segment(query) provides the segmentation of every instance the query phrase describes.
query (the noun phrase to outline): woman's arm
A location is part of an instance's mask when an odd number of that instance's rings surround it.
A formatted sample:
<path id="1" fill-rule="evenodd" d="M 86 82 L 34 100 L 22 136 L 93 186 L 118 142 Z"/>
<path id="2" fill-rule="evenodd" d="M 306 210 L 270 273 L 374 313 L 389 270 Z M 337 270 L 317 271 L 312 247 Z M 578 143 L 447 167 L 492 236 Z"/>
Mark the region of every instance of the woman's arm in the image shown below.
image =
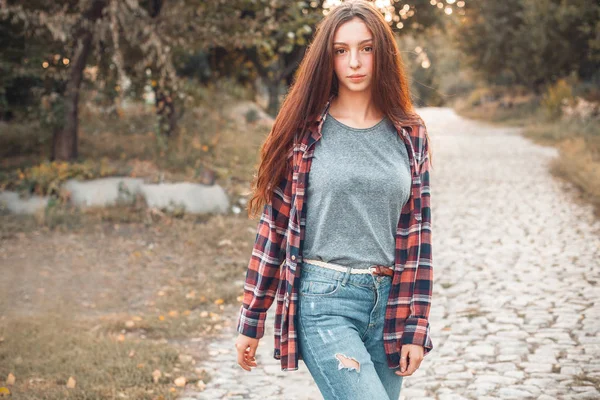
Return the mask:
<path id="1" fill-rule="evenodd" d="M 424 354 L 428 353 L 433 347 L 430 335 L 429 320 L 433 283 L 432 231 L 431 210 L 430 173 L 429 142 L 424 132 L 422 134 L 424 139 L 423 150 L 420 161 L 421 195 L 421 235 L 418 266 L 416 271 L 410 308 L 411 312 L 406 322 L 405 330 L 402 339 L 402 344 L 417 344 L 424 347 Z M 426 130 L 425 125 L 419 125 L 418 129 Z"/>
<path id="2" fill-rule="evenodd" d="M 265 204 L 257 229 L 254 245 L 246 274 L 243 300 L 238 321 L 237 331 L 246 336 L 259 339 L 263 337 L 267 312 L 274 300 L 280 280 L 280 267 L 285 258 L 287 235 L 287 227 L 291 206 L 293 169 L 292 165 L 292 157 L 288 156 L 286 174 L 274 191 L 271 202 Z"/>

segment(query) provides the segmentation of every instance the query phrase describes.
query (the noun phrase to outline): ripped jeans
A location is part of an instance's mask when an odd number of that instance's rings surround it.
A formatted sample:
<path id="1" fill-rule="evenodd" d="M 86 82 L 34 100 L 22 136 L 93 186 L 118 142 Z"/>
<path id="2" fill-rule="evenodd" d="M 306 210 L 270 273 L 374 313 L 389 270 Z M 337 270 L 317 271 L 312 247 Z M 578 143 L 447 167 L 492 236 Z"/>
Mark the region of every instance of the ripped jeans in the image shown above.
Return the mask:
<path id="1" fill-rule="evenodd" d="M 392 277 L 367 274 L 353 274 L 325 268 L 305 262 L 301 265 L 298 318 L 298 344 L 302 358 L 325 400 L 365 400 L 399 400 L 403 377 L 395 374 L 398 369 L 389 369 L 383 343 L 383 328 L 386 304 L 390 290 Z"/>

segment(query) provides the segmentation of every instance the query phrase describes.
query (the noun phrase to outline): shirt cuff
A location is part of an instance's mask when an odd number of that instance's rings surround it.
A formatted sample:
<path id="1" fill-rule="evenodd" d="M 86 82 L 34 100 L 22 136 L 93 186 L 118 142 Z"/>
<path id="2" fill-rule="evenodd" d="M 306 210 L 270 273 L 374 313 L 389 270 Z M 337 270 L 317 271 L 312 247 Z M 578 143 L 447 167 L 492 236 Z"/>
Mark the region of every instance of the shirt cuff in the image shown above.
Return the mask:
<path id="1" fill-rule="evenodd" d="M 412 344 L 424 346 L 424 355 L 428 354 L 433 348 L 433 346 L 430 335 L 430 325 L 427 318 L 417 317 L 409 317 L 406 321 L 403 334 L 402 335 L 401 344 Z"/>
<path id="2" fill-rule="evenodd" d="M 242 334 L 246 336 L 258 339 L 262 338 L 264 335 L 265 327 L 265 323 L 267 315 L 267 311 L 261 312 L 257 312 L 246 309 L 244 306 L 241 306 L 238 320 L 237 331 Z"/>

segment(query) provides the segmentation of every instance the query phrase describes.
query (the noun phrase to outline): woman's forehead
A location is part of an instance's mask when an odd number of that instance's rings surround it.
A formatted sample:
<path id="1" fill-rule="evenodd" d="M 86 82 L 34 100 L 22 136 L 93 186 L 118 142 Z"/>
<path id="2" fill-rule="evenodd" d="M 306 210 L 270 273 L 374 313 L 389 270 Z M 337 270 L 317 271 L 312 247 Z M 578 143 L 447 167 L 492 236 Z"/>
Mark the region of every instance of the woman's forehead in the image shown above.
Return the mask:
<path id="1" fill-rule="evenodd" d="M 372 34 L 364 22 L 359 18 L 355 18 L 340 25 L 337 29 L 334 36 L 334 44 L 358 45 L 372 38 Z"/>

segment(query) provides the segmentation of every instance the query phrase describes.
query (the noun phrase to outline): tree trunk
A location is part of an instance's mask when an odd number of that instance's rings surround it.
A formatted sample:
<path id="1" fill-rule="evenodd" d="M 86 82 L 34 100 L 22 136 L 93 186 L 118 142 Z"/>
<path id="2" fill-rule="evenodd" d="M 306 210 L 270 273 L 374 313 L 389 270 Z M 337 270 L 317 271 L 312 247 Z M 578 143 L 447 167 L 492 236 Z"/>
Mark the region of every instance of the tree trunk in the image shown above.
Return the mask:
<path id="1" fill-rule="evenodd" d="M 91 50 L 93 34 L 88 26 L 101 17 L 102 11 L 107 4 L 106 0 L 94 0 L 89 9 L 83 13 L 81 27 L 75 30 L 75 35 L 79 35 L 76 41 L 75 50 L 69 68 L 69 76 L 65 91 L 64 106 L 64 126 L 55 131 L 53 137 L 52 160 L 61 160 L 70 161 L 76 159 L 78 155 L 78 111 L 79 93 L 87 58 Z"/>
<path id="2" fill-rule="evenodd" d="M 265 83 L 267 87 L 269 96 L 269 100 L 267 112 L 274 118 L 278 113 L 280 104 L 279 105 L 280 81 L 271 79 L 265 79 Z"/>

